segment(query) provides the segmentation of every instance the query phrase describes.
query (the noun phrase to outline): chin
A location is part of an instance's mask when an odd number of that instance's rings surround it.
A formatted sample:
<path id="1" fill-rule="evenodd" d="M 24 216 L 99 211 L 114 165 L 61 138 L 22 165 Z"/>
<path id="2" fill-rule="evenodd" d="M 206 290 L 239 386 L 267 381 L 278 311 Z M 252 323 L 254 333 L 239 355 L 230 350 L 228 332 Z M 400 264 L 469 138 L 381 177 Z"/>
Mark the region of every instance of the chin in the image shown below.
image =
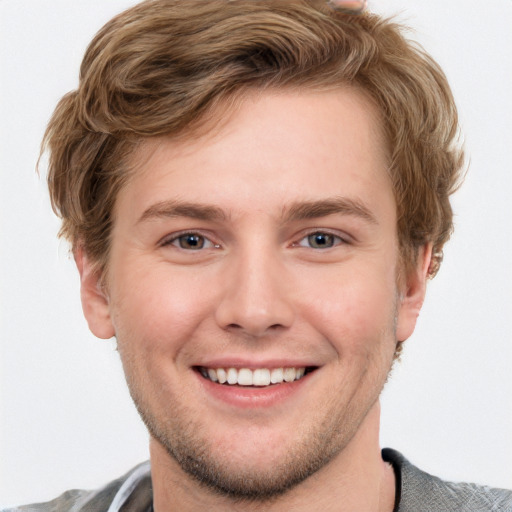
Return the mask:
<path id="1" fill-rule="evenodd" d="M 307 446 L 305 441 L 301 446 L 286 450 L 286 455 L 276 456 L 275 452 L 269 455 L 265 464 L 264 459 L 264 452 L 259 454 L 258 460 L 251 460 L 251 455 L 231 457 L 229 452 L 220 453 L 221 449 L 204 443 L 200 445 L 189 436 L 171 440 L 157 437 L 151 434 L 185 473 L 198 483 L 218 495 L 239 501 L 268 502 L 281 496 L 303 482 L 322 468 L 339 452 L 340 447 L 322 447 L 320 440 Z M 250 446 L 250 452 L 255 452 L 254 448 Z"/>
<path id="2" fill-rule="evenodd" d="M 277 434 L 275 425 L 238 431 L 233 429 L 223 435 L 215 429 L 190 419 L 186 421 L 177 413 L 163 424 L 139 408 L 143 419 L 153 439 L 169 459 L 194 481 L 217 495 L 239 501 L 268 502 L 285 494 L 328 465 L 343 449 L 350 440 L 355 430 L 348 425 L 340 429 L 338 420 L 331 417 L 318 428 L 302 424 L 298 428 L 291 430 L 289 425 Z"/>

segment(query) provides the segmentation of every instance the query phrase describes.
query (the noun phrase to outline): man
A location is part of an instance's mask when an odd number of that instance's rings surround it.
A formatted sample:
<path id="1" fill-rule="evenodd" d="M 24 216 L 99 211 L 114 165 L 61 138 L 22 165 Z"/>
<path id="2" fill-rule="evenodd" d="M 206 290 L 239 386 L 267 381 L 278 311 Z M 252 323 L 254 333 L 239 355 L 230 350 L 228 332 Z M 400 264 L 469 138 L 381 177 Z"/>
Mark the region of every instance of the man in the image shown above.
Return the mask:
<path id="1" fill-rule="evenodd" d="M 407 43 L 394 25 L 367 14 L 360 16 L 341 13 L 322 2 L 182 2 L 159 1 L 140 4 L 107 24 L 90 46 L 82 64 L 80 89 L 62 98 L 44 139 L 50 151 L 50 194 L 63 220 L 62 234 L 70 240 L 81 278 L 83 309 L 92 332 L 101 338 L 116 337 L 131 394 L 151 435 L 151 476 L 145 464 L 97 493 L 73 492 L 46 506 L 64 510 L 412 510 L 510 510 L 511 493 L 464 484 L 447 484 L 414 468 L 397 452 L 379 449 L 379 395 L 403 342 L 411 335 L 424 298 L 426 281 L 436 273 L 453 221 L 448 197 L 458 183 L 463 154 L 453 142 L 457 131 L 456 111 L 444 75 L 430 58 Z"/>

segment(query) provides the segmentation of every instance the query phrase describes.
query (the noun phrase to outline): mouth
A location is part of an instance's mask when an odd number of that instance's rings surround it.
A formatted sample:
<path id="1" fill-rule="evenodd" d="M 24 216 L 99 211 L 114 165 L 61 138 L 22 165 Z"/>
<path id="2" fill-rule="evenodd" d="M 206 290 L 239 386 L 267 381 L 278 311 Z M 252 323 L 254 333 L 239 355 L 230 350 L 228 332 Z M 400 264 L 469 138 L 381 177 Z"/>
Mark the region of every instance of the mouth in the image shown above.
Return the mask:
<path id="1" fill-rule="evenodd" d="M 316 370 L 316 367 L 291 367 L 269 368 L 258 368 L 254 369 L 244 368 L 210 368 L 209 367 L 195 367 L 202 377 L 212 382 L 226 386 L 265 387 L 298 381 L 308 374 Z"/>

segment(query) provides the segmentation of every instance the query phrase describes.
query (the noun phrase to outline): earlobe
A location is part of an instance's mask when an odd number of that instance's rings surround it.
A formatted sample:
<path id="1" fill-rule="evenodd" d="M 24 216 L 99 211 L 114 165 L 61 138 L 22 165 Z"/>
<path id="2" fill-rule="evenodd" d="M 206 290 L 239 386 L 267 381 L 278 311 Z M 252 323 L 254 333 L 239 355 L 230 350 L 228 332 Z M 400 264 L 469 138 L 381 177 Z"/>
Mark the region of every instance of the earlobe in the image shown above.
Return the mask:
<path id="1" fill-rule="evenodd" d="M 115 331 L 111 319 L 109 301 L 107 296 L 100 283 L 100 276 L 95 267 L 90 261 L 82 248 L 80 247 L 74 251 L 74 257 L 80 276 L 81 287 L 80 292 L 83 312 L 92 333 L 99 338 L 108 339 L 115 335 Z"/>
<path id="2" fill-rule="evenodd" d="M 411 272 L 406 278 L 406 282 L 404 288 L 398 307 L 397 332 L 396 331 L 397 341 L 404 341 L 411 336 L 415 328 L 418 317 L 425 298 L 426 286 L 430 264 L 432 256 L 432 244 L 423 245 L 419 250 L 417 264 L 415 270 Z"/>

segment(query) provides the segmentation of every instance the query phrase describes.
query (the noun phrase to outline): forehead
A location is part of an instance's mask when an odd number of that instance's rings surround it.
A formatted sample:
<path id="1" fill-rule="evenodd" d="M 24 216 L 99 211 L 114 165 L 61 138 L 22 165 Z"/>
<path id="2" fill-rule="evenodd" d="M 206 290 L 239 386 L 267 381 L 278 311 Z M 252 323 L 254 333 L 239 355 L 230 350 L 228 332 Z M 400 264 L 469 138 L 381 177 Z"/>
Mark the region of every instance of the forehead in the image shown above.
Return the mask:
<path id="1" fill-rule="evenodd" d="M 387 171 L 387 153 L 378 112 L 375 106 L 358 90 L 347 88 L 327 91 L 294 90 L 254 91 L 244 95 L 239 101 L 218 106 L 211 117 L 198 130 L 175 137 L 161 137 L 148 140 L 135 154 L 135 171 L 121 193 L 118 202 L 128 204 L 137 197 L 137 203 L 148 208 L 153 203 L 171 198 L 211 203 L 214 197 L 216 203 L 242 208 L 257 202 L 262 209 L 299 200 L 315 200 L 326 195 L 365 195 L 375 188 L 376 183 L 390 187 Z"/>

